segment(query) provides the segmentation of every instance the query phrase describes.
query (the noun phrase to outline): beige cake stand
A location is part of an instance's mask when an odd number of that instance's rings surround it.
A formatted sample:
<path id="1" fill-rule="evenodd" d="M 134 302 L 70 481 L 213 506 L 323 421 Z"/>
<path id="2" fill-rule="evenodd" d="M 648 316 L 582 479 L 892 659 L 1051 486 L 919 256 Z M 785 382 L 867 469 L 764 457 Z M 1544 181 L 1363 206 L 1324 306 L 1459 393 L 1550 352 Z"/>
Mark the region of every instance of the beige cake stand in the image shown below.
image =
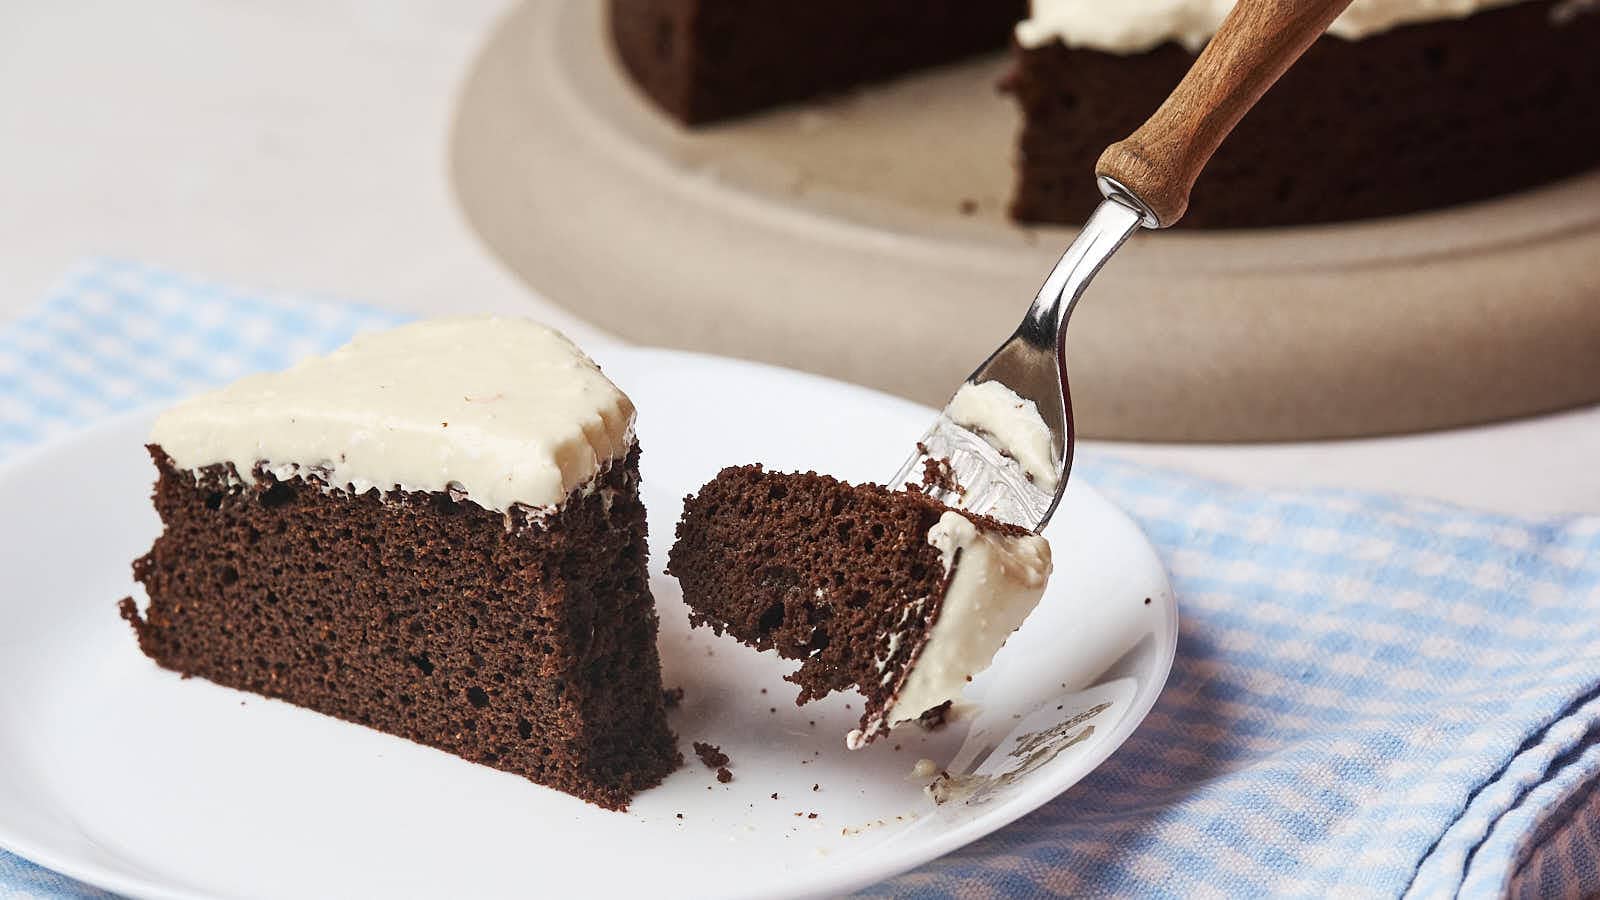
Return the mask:
<path id="1" fill-rule="evenodd" d="M 700 132 L 686 133 L 655 112 L 619 71 L 606 39 L 598 0 L 533 0 L 507 18 L 478 59 L 462 94 L 452 146 L 454 184 L 471 223 L 510 267 L 546 296 L 629 340 L 761 360 L 835 376 L 937 404 L 1011 330 L 1071 235 L 1070 228 L 1020 228 L 1004 220 L 1016 113 L 993 89 L 1004 60 L 984 61 Z M 1069 359 L 1078 424 L 1087 436 L 1155 440 L 1269 440 L 1361 435 L 1436 428 L 1531 414 L 1600 400 L 1600 173 L 1515 197 L 1438 213 L 1351 225 L 1222 233 L 1160 233 L 1136 238 L 1097 280 L 1071 323 Z"/>

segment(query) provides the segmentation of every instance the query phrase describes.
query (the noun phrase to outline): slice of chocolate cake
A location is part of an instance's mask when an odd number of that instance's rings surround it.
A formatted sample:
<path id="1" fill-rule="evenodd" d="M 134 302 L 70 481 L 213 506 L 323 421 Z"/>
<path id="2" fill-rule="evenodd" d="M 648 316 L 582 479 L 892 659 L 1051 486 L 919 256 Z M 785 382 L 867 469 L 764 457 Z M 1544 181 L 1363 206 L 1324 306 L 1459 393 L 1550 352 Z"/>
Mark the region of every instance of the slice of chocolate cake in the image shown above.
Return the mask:
<path id="1" fill-rule="evenodd" d="M 142 616 L 130 598 L 120 605 L 145 653 L 165 668 L 276 698 L 384 731 L 531 779 L 614 810 L 682 764 L 665 717 L 656 643 L 657 619 L 649 588 L 632 403 L 575 346 L 549 328 L 521 319 L 467 318 L 423 322 L 358 339 L 333 354 L 194 398 L 158 418 L 148 447 L 159 473 L 154 500 L 165 530 L 133 570 L 151 598 Z"/>
<path id="2" fill-rule="evenodd" d="M 756 648 L 803 662 L 789 679 L 801 687 L 798 704 L 854 687 L 867 699 L 859 728 L 846 741 L 854 749 L 900 723 L 941 715 L 1039 602 L 1050 570 L 1049 543 L 1024 529 L 948 507 L 919 493 L 892 491 L 876 485 L 852 485 L 817 473 L 781 474 L 747 466 L 727 468 L 686 502 L 667 570 L 681 582 L 693 625 L 708 625 Z"/>

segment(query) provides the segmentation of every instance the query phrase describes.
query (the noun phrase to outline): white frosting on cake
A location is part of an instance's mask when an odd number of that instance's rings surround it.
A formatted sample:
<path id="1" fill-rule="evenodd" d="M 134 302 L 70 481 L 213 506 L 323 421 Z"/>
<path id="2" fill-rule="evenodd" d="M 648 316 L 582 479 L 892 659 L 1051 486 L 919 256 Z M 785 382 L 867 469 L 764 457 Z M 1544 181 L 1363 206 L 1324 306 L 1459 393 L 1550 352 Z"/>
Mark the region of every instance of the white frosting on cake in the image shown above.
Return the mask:
<path id="1" fill-rule="evenodd" d="M 997 380 L 978 384 L 964 383 L 946 407 L 945 413 L 957 424 L 980 434 L 994 447 L 1017 461 L 1037 486 L 1048 492 L 1057 487 L 1057 459 L 1051 435 L 1034 401 L 1024 399 Z"/>
<path id="2" fill-rule="evenodd" d="M 927 540 L 939 549 L 944 567 L 950 578 L 937 618 L 884 719 L 890 725 L 916 719 L 926 711 L 958 699 L 970 679 L 988 667 L 1003 644 L 1040 602 L 1051 568 L 1051 551 L 1046 539 L 1032 534 L 1013 536 L 980 530 L 969 518 L 948 510 L 928 533 Z"/>
<path id="3" fill-rule="evenodd" d="M 283 372 L 256 375 L 183 402 L 158 418 L 149 437 L 183 470 L 229 462 L 247 480 L 261 463 L 278 478 L 314 473 L 333 488 L 455 492 L 490 510 L 507 511 L 514 505 L 554 508 L 631 449 L 634 410 L 630 401 L 585 354 L 559 333 L 525 318 L 465 317 L 429 320 L 359 337 L 327 356 L 308 359 Z"/>
<path id="4" fill-rule="evenodd" d="M 1196 52 L 1213 36 L 1234 4 L 1234 0 L 1042 0 L 1033 0 L 1031 17 L 1016 26 L 1016 38 L 1023 47 L 1036 48 L 1059 39 L 1068 46 L 1124 54 L 1141 53 L 1172 40 Z M 1330 27 L 1327 33 L 1350 41 L 1408 24 L 1462 18 L 1480 11 L 1527 0 L 1355 0 Z"/>

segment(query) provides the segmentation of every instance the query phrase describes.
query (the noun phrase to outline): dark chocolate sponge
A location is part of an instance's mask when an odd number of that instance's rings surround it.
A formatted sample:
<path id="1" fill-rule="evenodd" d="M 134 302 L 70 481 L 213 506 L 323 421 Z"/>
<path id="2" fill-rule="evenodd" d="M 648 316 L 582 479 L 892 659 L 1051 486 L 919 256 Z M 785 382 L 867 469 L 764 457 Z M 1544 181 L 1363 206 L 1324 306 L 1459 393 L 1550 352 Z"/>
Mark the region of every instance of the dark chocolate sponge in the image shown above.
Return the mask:
<path id="1" fill-rule="evenodd" d="M 1477 13 L 1463 19 L 1412 24 L 1353 41 L 1330 36 L 1319 39 L 1246 116 L 1219 149 L 1196 184 L 1180 227 L 1227 228 L 1294 225 L 1385 217 L 1480 200 L 1551 182 L 1600 165 L 1600 14 L 1577 14 L 1563 24 L 1553 22 L 1554 0 L 1540 0 Z M 1176 43 L 1130 57 L 1056 43 L 1019 51 L 1006 87 L 1020 105 L 1025 122 L 1019 145 L 1012 215 L 1022 222 L 1074 224 L 1083 222 L 1101 198 L 1091 171 L 1103 149 L 1137 129 L 1181 79 L 1195 57 Z"/>
<path id="2" fill-rule="evenodd" d="M 645 512 L 638 498 L 638 450 L 601 476 L 597 491 L 572 495 L 560 511 L 535 524 L 516 509 L 508 516 L 441 493 L 369 492 L 354 496 L 302 480 L 276 481 L 264 473 L 250 486 L 219 465 L 196 474 L 176 469 L 158 446 L 149 447 L 160 474 L 153 498 L 166 530 L 133 569 L 152 600 L 142 618 L 131 599 L 120 604 L 145 653 L 165 668 L 286 701 L 396 735 L 533 780 L 610 809 L 623 809 L 636 792 L 657 784 L 683 762 L 666 723 L 656 644 L 657 620 L 646 571 Z"/>
<path id="3" fill-rule="evenodd" d="M 772 473 L 759 466 L 727 467 L 686 502 L 667 570 L 681 582 L 692 625 L 708 625 L 760 650 L 775 649 L 779 655 L 803 663 L 788 679 L 801 687 L 797 705 L 854 687 L 866 698 L 860 726 L 870 739 L 878 730 L 872 726 L 890 705 L 938 615 L 948 581 L 938 549 L 928 543 L 927 534 L 949 507 L 916 492 L 890 490 L 877 485 L 852 485 L 824 475 Z M 1011 535 L 1026 534 L 1021 528 L 962 512 L 981 527 Z"/>

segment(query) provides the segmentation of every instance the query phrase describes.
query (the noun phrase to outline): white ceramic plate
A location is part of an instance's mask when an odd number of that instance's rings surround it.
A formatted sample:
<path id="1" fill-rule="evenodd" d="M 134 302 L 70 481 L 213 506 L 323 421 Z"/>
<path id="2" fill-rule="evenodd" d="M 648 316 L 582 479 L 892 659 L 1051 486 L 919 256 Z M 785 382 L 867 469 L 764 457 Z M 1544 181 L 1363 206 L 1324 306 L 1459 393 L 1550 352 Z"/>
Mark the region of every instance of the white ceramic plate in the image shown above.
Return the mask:
<path id="1" fill-rule="evenodd" d="M 664 351 L 618 350 L 602 355 L 607 371 L 637 401 L 666 684 L 687 691 L 672 720 L 689 763 L 622 813 L 607 812 L 517 778 L 354 725 L 161 670 L 142 656 L 113 604 L 133 591 L 128 563 L 147 548 L 159 525 L 147 501 L 153 472 L 141 446 L 150 416 L 127 417 L 31 454 L 0 473 L 0 845 L 86 881 L 133 895 L 166 897 L 650 895 L 712 897 L 830 895 L 892 876 L 985 835 L 1059 795 L 1120 746 L 1152 706 L 1168 674 L 1176 643 L 1176 607 L 1158 558 L 1134 524 L 1089 486 L 1075 481 L 1049 530 L 1057 564 L 1047 597 L 967 694 L 982 710 L 933 733 L 910 729 L 852 754 L 842 744 L 859 713 L 858 698 L 839 695 L 799 709 L 783 676 L 793 665 L 688 627 L 676 582 L 660 574 L 682 498 L 727 464 L 761 461 L 779 469 L 812 468 L 859 481 L 887 477 L 933 415 L 928 409 L 860 388 L 754 364 Z M 970 775 L 971 796 L 936 806 L 908 774 L 920 756 Z M 723 786 L 688 751 L 694 739 L 719 744 L 731 757 L 735 780 Z"/>

